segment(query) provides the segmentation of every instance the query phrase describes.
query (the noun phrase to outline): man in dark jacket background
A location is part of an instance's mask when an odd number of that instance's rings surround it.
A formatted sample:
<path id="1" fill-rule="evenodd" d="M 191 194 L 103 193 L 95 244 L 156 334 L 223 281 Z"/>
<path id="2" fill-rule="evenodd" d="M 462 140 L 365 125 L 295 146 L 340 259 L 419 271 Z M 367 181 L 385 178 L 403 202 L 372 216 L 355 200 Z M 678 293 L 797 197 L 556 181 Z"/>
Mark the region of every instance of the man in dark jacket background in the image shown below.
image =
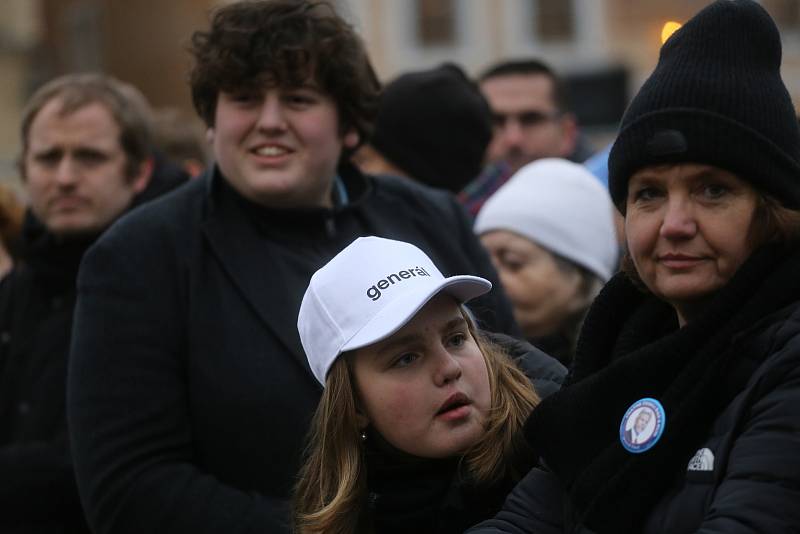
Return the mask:
<path id="1" fill-rule="evenodd" d="M 415 243 L 447 273 L 474 273 L 494 281 L 495 289 L 471 306 L 482 326 L 495 331 L 517 332 L 511 313 L 488 258 L 473 235 L 467 217 L 452 196 L 400 178 L 364 176 L 348 162 L 349 155 L 369 134 L 379 87 L 360 38 L 327 4 L 290 0 L 230 3 L 214 13 L 210 30 L 194 34 L 191 86 L 195 108 L 208 126 L 216 164 L 204 177 L 124 218 L 87 253 L 78 281 L 79 294 L 70 365 L 68 412 L 78 485 L 89 521 L 96 533 L 288 533 L 288 500 L 300 462 L 305 434 L 322 390 L 307 365 L 296 328 L 298 309 L 310 275 L 358 236 L 375 235 Z"/>
<path id="2" fill-rule="evenodd" d="M 67 75 L 45 84 L 29 100 L 22 116 L 20 169 L 31 205 L 25 218 L 22 240 L 22 259 L 0 285 L 0 533 L 88 533 L 81 511 L 68 446 L 65 407 L 66 372 L 75 296 L 75 281 L 81 256 L 98 235 L 131 206 L 150 183 L 152 167 L 150 141 L 149 110 L 143 96 L 131 86 L 103 75 Z"/>

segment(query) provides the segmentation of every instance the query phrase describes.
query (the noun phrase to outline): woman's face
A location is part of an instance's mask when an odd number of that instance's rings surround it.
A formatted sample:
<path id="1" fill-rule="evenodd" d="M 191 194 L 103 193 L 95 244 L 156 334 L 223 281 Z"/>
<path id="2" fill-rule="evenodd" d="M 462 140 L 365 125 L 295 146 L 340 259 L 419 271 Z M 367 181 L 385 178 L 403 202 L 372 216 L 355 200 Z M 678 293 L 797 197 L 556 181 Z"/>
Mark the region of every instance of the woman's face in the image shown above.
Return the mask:
<path id="1" fill-rule="evenodd" d="M 687 163 L 674 165 L 647 167 L 635 173 L 630 179 L 626 204 L 625 228 L 629 252 L 640 278 L 652 293 L 672 305 L 677 310 L 681 325 L 685 323 L 705 301 L 726 284 L 753 250 L 748 237 L 759 196 L 752 187 L 732 173 L 713 166 Z"/>
<path id="2" fill-rule="evenodd" d="M 502 285 L 512 303 L 515 319 L 527 337 L 537 337 L 555 333 L 569 317 L 578 310 L 580 298 L 579 292 L 581 277 L 577 269 L 566 272 L 558 266 L 552 254 L 532 241 L 512 232 L 501 230 L 487 232 L 479 237 L 487 250 L 498 273 Z"/>
<path id="3" fill-rule="evenodd" d="M 446 294 L 440 294 L 423 307 L 409 323 L 385 340 L 355 351 L 352 366 L 361 408 L 358 421 L 365 427 L 370 424 L 393 446 L 409 454 L 429 458 L 443 458 L 459 454 L 475 443 L 484 433 L 484 422 L 491 404 L 491 396 L 487 369 L 483 354 L 468 329 L 467 324 L 456 301 Z"/>

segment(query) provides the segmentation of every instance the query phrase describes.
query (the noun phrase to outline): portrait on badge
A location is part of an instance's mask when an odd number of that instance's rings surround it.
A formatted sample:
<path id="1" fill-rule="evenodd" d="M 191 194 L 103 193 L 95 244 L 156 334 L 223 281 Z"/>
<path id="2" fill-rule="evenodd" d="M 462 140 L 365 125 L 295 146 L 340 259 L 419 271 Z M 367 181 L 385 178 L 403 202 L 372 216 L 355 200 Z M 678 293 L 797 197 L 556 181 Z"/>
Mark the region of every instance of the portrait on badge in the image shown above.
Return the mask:
<path id="1" fill-rule="evenodd" d="M 634 403 L 626 412 L 620 425 L 620 440 L 622 445 L 628 452 L 637 453 L 643 452 L 653 447 L 659 439 L 664 429 L 666 417 L 661 403 L 654 399 L 644 398 Z"/>
<path id="2" fill-rule="evenodd" d="M 653 435 L 654 426 L 651 422 L 653 415 L 653 411 L 646 408 L 641 408 L 636 412 L 635 417 L 631 418 L 633 423 L 628 425 L 625 434 L 626 442 L 633 444 L 642 444 L 649 440 Z"/>

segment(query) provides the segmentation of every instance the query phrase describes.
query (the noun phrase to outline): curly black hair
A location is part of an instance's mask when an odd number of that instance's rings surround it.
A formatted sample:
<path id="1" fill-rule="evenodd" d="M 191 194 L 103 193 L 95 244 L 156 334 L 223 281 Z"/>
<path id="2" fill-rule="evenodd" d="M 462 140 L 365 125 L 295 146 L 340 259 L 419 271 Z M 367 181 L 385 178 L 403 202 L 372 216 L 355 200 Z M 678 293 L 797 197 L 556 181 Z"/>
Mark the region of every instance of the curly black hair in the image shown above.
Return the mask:
<path id="1" fill-rule="evenodd" d="M 376 112 L 380 84 L 370 62 L 363 43 L 350 25 L 339 16 L 331 5 L 323 1 L 295 0 L 246 0 L 222 7 L 213 13 L 209 31 L 198 31 L 192 36 L 191 51 L 195 60 L 190 79 L 193 103 L 198 113 L 208 126 L 213 126 L 218 92 L 257 91 L 267 85 L 283 87 L 299 87 L 312 79 L 321 90 L 332 97 L 337 107 L 342 133 L 354 128 L 362 141 L 369 135 Z"/>

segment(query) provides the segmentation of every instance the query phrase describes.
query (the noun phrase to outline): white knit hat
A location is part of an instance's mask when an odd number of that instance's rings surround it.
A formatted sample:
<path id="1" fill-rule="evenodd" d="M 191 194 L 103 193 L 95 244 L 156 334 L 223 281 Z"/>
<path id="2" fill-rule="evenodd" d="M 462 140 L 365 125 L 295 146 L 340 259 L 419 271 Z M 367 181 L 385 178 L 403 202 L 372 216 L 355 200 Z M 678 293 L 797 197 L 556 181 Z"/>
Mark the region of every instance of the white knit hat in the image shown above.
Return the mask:
<path id="1" fill-rule="evenodd" d="M 612 276 L 617 264 L 619 253 L 613 218 L 613 207 L 608 192 L 584 166 L 560 158 L 546 158 L 537 160 L 523 167 L 516 173 L 486 201 L 476 218 L 474 232 L 479 235 L 495 230 L 511 231 L 533 241 L 544 248 L 589 270 L 605 282 Z"/>
<path id="2" fill-rule="evenodd" d="M 425 253 L 409 243 L 376 237 L 360 237 L 353 242 L 313 275 L 302 301 L 298 319 L 298 331 L 311 369 L 318 381 L 324 386 L 326 376 L 332 364 L 341 353 L 370 345 L 388 337 L 404 326 L 431 299 L 443 290 L 461 303 L 488 292 L 492 286 L 489 281 L 479 277 L 464 275 L 445 278 Z"/>

